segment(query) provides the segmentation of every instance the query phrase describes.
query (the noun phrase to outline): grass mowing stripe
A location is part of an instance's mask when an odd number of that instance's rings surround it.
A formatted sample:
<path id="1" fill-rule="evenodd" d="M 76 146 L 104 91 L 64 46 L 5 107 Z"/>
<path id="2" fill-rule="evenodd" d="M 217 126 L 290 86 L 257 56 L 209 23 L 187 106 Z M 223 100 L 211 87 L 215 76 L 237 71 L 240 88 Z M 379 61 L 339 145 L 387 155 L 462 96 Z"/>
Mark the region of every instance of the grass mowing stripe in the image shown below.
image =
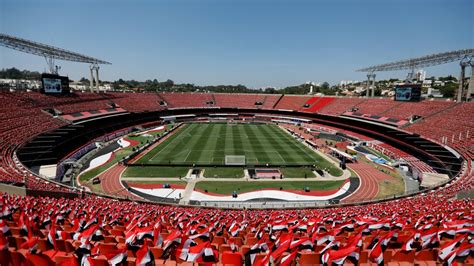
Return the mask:
<path id="1" fill-rule="evenodd" d="M 245 155 L 245 151 L 242 145 L 241 135 L 239 133 L 238 126 L 234 126 L 236 125 L 232 126 L 231 126 L 234 142 L 235 155 Z"/>
<path id="2" fill-rule="evenodd" d="M 216 148 L 213 153 L 213 155 L 212 162 L 218 164 L 223 164 L 224 162 L 223 160 L 225 152 L 226 146 L 226 138 L 228 127 L 227 125 L 223 124 L 217 124 L 217 125 L 219 129 L 216 136 Z"/>
<path id="3" fill-rule="evenodd" d="M 243 168 L 237 167 L 208 167 L 210 168 L 205 168 L 204 177 L 209 178 L 241 178 L 245 175 L 244 174 Z"/>
<path id="4" fill-rule="evenodd" d="M 189 142 L 185 142 L 181 143 L 186 147 L 186 149 L 191 151 L 191 152 L 186 161 L 187 162 L 197 163 L 199 161 L 202 150 L 205 149 L 207 142 L 210 138 L 209 139 L 209 134 L 212 130 L 212 128 L 213 128 L 211 124 L 206 124 L 198 128 L 200 128 L 200 129 L 197 133 L 194 138 L 192 138 Z"/>
<path id="5" fill-rule="evenodd" d="M 276 140 L 272 139 L 271 135 L 265 130 L 268 126 L 261 126 L 257 127 L 260 132 L 261 137 L 265 140 L 264 142 L 266 147 L 263 148 L 268 152 L 270 159 L 273 163 L 285 164 L 286 162 L 281 155 L 280 152 L 281 149 L 277 149 Z M 283 149 L 281 152 L 285 152 Z"/>
<path id="6" fill-rule="evenodd" d="M 172 140 L 172 142 L 168 144 L 170 148 L 168 149 L 164 148 L 159 152 L 160 156 L 153 161 L 157 162 L 161 162 L 163 163 L 175 161 L 181 157 L 183 158 L 189 154 L 184 143 L 189 139 L 191 141 L 194 139 L 192 135 L 200 129 L 197 126 L 192 124 L 186 131 L 182 131 L 176 138 Z"/>
<path id="7" fill-rule="evenodd" d="M 304 153 L 294 153 L 299 155 L 300 157 L 304 157 L 307 162 L 314 163 L 315 161 L 319 161 L 317 155 L 314 151 L 310 150 L 309 151 L 304 148 L 308 148 L 302 144 L 297 142 L 294 138 L 290 136 L 286 133 L 276 126 L 272 126 L 273 129 L 275 134 L 281 137 L 288 139 L 288 144 L 290 144 L 295 150 L 299 150 L 303 152 Z"/>
<path id="8" fill-rule="evenodd" d="M 271 125 L 240 124 L 231 126 L 223 123 L 219 124 L 213 124 L 195 123 L 184 125 L 181 129 L 155 148 L 154 150 L 144 156 L 156 155 L 154 159 L 149 163 L 157 161 L 164 163 L 176 163 L 186 159 L 186 163 L 198 162 L 203 163 L 207 163 L 224 164 L 225 155 L 245 155 L 248 164 L 263 164 L 267 163 L 274 164 L 312 164 L 316 163 L 321 169 L 328 169 L 331 174 L 335 176 L 340 176 L 343 172 L 315 152 L 296 140 L 277 126 Z"/>
<path id="9" fill-rule="evenodd" d="M 180 129 L 176 129 L 179 131 L 174 133 L 156 147 L 152 150 L 140 158 L 137 162 L 138 163 L 148 163 L 148 162 L 153 160 L 153 159 L 160 150 L 163 149 L 164 145 L 167 143 L 169 144 L 173 139 L 177 137 L 181 131 L 185 131 L 188 126 L 189 125 L 182 125 Z"/>
<path id="10" fill-rule="evenodd" d="M 216 136 L 218 131 L 219 131 L 218 125 L 214 124 L 210 124 L 210 128 L 203 133 L 207 135 L 207 139 L 201 144 L 203 145 L 202 149 L 198 151 L 196 156 L 198 156 L 198 162 L 203 163 L 208 163 L 212 162 L 212 158 L 214 149 L 215 149 L 217 144 L 217 140 Z"/>
<path id="11" fill-rule="evenodd" d="M 247 163 L 256 163 L 258 162 L 253 148 L 245 132 L 245 125 L 244 126 L 238 127 L 239 134 L 242 147 L 244 149 Z"/>
<path id="12" fill-rule="evenodd" d="M 257 130 L 257 125 L 249 125 L 247 129 L 246 127 L 245 133 L 246 132 L 248 136 L 251 136 L 254 143 L 253 148 L 254 149 L 262 151 L 260 152 L 256 153 L 259 164 L 266 163 L 271 163 L 270 157 L 267 151 L 264 146 L 264 142 L 265 142 L 261 135 L 261 132 Z"/>
<path id="13" fill-rule="evenodd" d="M 297 153 L 292 153 L 290 157 L 290 152 L 285 149 L 282 145 L 279 139 L 275 137 L 275 132 L 273 132 L 273 130 L 268 127 L 264 127 L 262 128 L 263 134 L 264 134 L 270 139 L 274 140 L 273 144 L 275 148 L 275 145 L 278 149 L 277 148 L 278 153 L 284 161 L 286 163 L 291 163 L 296 164 L 301 163 L 302 156 L 301 156 Z"/>
<path id="14" fill-rule="evenodd" d="M 340 176 L 343 174 L 342 170 L 335 166 L 329 161 L 324 158 L 306 146 L 302 144 L 297 146 L 299 149 L 308 154 L 312 154 L 317 162 L 316 164 L 320 167 L 320 168 L 325 169 L 327 168 L 330 174 L 334 176 Z M 286 133 L 281 130 L 282 129 L 276 128 L 280 130 L 279 133 L 282 137 L 286 137 L 288 139 L 292 139 L 293 137 Z M 293 141 L 295 141 L 294 138 Z M 273 126 L 276 127 L 278 126 Z"/>
<path id="15" fill-rule="evenodd" d="M 233 129 L 230 127 L 232 126 L 227 126 L 228 128 L 226 132 L 225 139 L 225 145 L 224 156 L 227 155 L 234 155 L 235 151 L 234 142 Z"/>
<path id="16" fill-rule="evenodd" d="M 166 153 L 162 155 L 161 153 L 169 147 L 169 148 L 173 148 L 174 146 L 173 144 L 175 140 L 179 140 L 183 135 L 186 132 L 192 129 L 192 125 L 189 125 L 185 124 L 183 126 L 185 127 L 180 129 L 180 130 L 169 137 L 162 143 L 157 147 L 150 152 L 151 156 L 148 160 L 149 161 L 161 161 L 163 157 L 165 157 Z M 160 154 L 159 158 L 157 155 Z M 145 157 L 142 158 L 145 159 Z"/>

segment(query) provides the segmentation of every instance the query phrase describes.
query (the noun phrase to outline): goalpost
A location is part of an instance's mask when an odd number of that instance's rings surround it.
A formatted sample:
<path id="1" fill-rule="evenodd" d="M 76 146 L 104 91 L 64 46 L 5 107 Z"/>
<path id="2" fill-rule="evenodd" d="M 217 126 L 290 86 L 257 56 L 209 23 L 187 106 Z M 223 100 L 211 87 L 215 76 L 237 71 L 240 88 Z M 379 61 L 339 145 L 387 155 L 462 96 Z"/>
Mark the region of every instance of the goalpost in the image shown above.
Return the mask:
<path id="1" fill-rule="evenodd" d="M 245 160 L 245 156 L 243 155 L 226 155 L 225 158 L 225 165 L 229 165 L 244 166 L 246 161 Z"/>

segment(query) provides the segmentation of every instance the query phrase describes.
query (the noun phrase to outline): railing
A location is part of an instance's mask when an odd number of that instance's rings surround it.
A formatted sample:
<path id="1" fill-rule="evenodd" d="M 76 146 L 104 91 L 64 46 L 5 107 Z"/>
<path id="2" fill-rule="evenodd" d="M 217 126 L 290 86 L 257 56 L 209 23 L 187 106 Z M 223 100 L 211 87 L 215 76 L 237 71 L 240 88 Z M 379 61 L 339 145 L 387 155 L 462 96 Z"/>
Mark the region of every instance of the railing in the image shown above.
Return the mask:
<path id="1" fill-rule="evenodd" d="M 403 194 L 367 200 L 356 199 L 347 201 L 332 200 L 316 201 L 274 201 L 270 200 L 266 201 L 199 201 L 192 200 L 186 204 L 193 206 L 217 208 L 240 209 L 282 209 L 305 208 L 315 208 L 334 207 L 358 204 L 356 205 L 363 205 L 377 203 L 391 200 L 395 200 L 428 192 L 441 187 L 449 183 L 452 180 L 446 180 L 431 187 L 420 190 L 411 190 Z"/>
<path id="2" fill-rule="evenodd" d="M 331 205 L 329 201 L 246 201 L 242 202 L 234 201 L 190 201 L 188 204 L 192 206 L 209 207 L 215 208 L 236 209 L 281 209 L 304 208 L 319 208 Z"/>

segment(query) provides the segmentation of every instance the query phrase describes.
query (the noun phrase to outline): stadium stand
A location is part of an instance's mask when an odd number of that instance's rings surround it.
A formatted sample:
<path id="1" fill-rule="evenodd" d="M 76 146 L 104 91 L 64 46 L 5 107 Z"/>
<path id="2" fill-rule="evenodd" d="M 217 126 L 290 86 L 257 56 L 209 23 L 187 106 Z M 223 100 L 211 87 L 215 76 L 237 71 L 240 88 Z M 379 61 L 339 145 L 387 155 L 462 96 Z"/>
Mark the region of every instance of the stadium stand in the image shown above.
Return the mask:
<path id="1" fill-rule="evenodd" d="M 332 115 L 339 115 L 351 110 L 354 106 L 363 102 L 367 100 L 368 99 L 360 98 L 335 98 L 335 100 L 325 106 L 325 107 L 321 108 L 321 112 L 325 114 Z"/>
<path id="2" fill-rule="evenodd" d="M 391 99 L 379 99 L 375 98 L 365 101 L 363 101 L 353 106 L 353 108 L 356 108 L 358 113 L 374 115 L 378 115 L 400 104 L 399 102 L 396 102 Z"/>
<path id="3" fill-rule="evenodd" d="M 77 113 L 82 111 L 86 111 L 103 109 L 110 108 L 111 99 L 108 95 L 104 94 L 80 93 L 73 93 L 66 96 L 47 96 L 43 94 L 39 93 L 23 93 L 25 100 L 29 100 L 36 103 L 36 107 L 42 108 L 44 109 L 49 108 L 53 108 L 58 110 L 64 114 L 68 114 Z"/>
<path id="4" fill-rule="evenodd" d="M 278 101 L 281 97 L 281 95 L 265 95 L 264 98 L 262 108 L 265 109 L 273 109 L 275 105 L 276 105 Z"/>
<path id="5" fill-rule="evenodd" d="M 228 210 L 167 206 L 142 202 L 120 201 L 88 194 L 73 199 L 44 197 L 24 197 L 0 193 L 0 265 L 107 265 L 126 260 L 128 265 L 141 265 L 152 259 L 157 265 L 185 265 L 195 262 L 240 265 L 247 261 L 254 265 L 278 264 L 286 265 L 295 260 L 301 265 L 324 263 L 355 260 L 357 264 L 364 265 L 384 263 L 388 265 L 430 265 L 445 264 L 455 261 L 464 265 L 473 265 L 474 206 L 472 200 L 454 198 L 459 191 L 468 191 L 474 188 L 472 161 L 463 164 L 463 171 L 448 184 L 407 198 L 365 205 L 355 205 L 316 209 L 284 210 Z M 0 92 L 0 182 L 24 185 L 31 190 L 70 192 L 74 190 L 33 175 L 16 159 L 15 150 L 34 135 L 67 125 L 63 121 L 48 114 L 42 109 L 53 108 L 69 113 L 106 108 L 112 102 L 129 111 L 138 112 L 163 109 L 158 103 L 164 99 L 171 107 L 206 107 L 209 99 L 215 103 L 230 106 L 232 95 L 186 94 L 114 94 L 100 95 L 80 93 L 72 97 L 50 97 L 34 93 Z M 473 158 L 473 133 L 466 133 L 474 128 L 474 104 L 426 101 L 415 107 L 413 103 L 399 103 L 381 99 L 337 98 L 323 103 L 320 98 L 313 101 L 308 110 L 334 115 L 339 115 L 356 105 L 370 114 L 378 113 L 390 116 L 422 115 L 424 119 L 404 129 L 440 141 L 442 137 L 447 137 L 447 145 L 453 147 L 465 158 Z M 260 96 L 253 97 L 276 109 L 303 110 L 310 96 Z M 407 153 L 379 144 L 397 156 L 407 157 Z M 239 104 L 251 109 L 252 97 L 247 95 Z M 428 166 L 414 160 L 414 164 L 422 170 Z M 349 134 L 357 134 L 347 131 L 340 131 Z"/>
<path id="6" fill-rule="evenodd" d="M 472 200 L 454 200 L 446 201 L 441 192 L 432 192 L 425 195 L 399 200 L 396 205 L 391 202 L 366 205 L 310 210 L 282 210 L 278 211 L 199 209 L 163 206 L 143 203 L 123 202 L 91 196 L 80 199 L 60 199 L 40 197 L 24 197 L 1 194 L 2 212 L 0 222 L 1 229 L 0 236 L 2 265 L 8 265 L 9 261 L 15 265 L 25 262 L 44 265 L 75 265 L 89 261 L 105 265 L 116 262 L 126 261 L 133 265 L 152 260 L 158 265 L 173 263 L 236 263 L 240 265 L 246 260 L 255 265 L 284 262 L 287 258 L 294 258 L 300 262 L 309 261 L 312 265 L 337 261 L 352 261 L 362 265 L 382 262 L 395 265 L 402 262 L 410 264 L 442 263 L 452 259 L 468 265 L 474 260 L 469 254 L 473 244 L 468 241 L 472 231 Z M 40 210 L 32 206 L 43 206 Z"/>
<path id="7" fill-rule="evenodd" d="M 426 117 L 428 116 L 444 110 L 449 107 L 454 105 L 453 102 L 447 101 L 440 101 L 435 101 L 410 102 L 396 104 L 389 108 L 385 111 L 378 115 L 382 115 L 399 119 L 406 119 L 414 115 L 417 115 L 422 117 Z"/>
<path id="8" fill-rule="evenodd" d="M 442 137 L 446 137 L 449 145 L 463 145 L 467 144 L 467 147 L 472 147 L 474 144 L 474 134 L 472 133 L 474 126 L 474 121 L 473 117 L 474 111 L 474 103 L 459 103 L 441 112 L 434 114 L 428 118 L 418 122 L 406 128 L 407 129 L 433 139 L 439 142 L 442 142 Z"/>
<path id="9" fill-rule="evenodd" d="M 304 104 L 310 107 L 306 108 L 303 108 L 303 111 L 307 112 L 316 113 L 330 103 L 335 99 L 331 97 L 313 97 Z"/>
<path id="10" fill-rule="evenodd" d="M 113 95 L 113 102 L 117 105 L 131 112 L 157 111 L 163 109 L 160 105 L 160 98 L 157 93 L 148 93 L 144 94 L 136 93 L 117 93 Z"/>
<path id="11" fill-rule="evenodd" d="M 223 94 L 215 93 L 217 94 L 213 94 L 215 99 L 216 99 L 216 103 L 219 107 L 240 108 L 255 108 L 259 107 L 255 104 L 258 102 L 263 103 L 265 100 L 265 95 L 238 94 Z"/>
<path id="12" fill-rule="evenodd" d="M 311 96 L 307 96 L 289 95 L 284 95 L 275 107 L 275 109 L 289 110 L 293 110 L 298 111 L 302 109 L 307 101 L 311 98 Z"/>
<path id="13" fill-rule="evenodd" d="M 159 93 L 160 97 L 168 104 L 168 108 L 181 108 L 202 107 L 212 107 L 213 100 L 210 94 L 198 93 Z"/>

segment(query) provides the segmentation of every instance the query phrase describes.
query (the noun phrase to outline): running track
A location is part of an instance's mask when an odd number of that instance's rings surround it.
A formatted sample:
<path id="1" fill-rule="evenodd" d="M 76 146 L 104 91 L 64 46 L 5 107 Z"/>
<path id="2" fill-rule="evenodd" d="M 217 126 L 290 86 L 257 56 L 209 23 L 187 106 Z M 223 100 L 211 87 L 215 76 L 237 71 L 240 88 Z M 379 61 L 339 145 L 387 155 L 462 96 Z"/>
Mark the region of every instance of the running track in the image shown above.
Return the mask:
<path id="1" fill-rule="evenodd" d="M 123 197 L 135 199 L 143 199 L 126 190 L 122 185 L 120 181 L 122 173 L 126 168 L 125 166 L 116 164 L 99 176 L 101 181 L 101 185 L 103 190 L 106 194 L 111 195 L 118 197 Z M 158 142 L 149 147 L 133 160 L 130 162 L 134 162 L 152 150 L 158 145 L 167 139 L 171 134 L 169 134 Z M 140 143 L 137 141 L 128 139 L 124 139 L 129 142 L 131 147 L 137 146 Z M 179 128 L 175 129 L 179 131 Z"/>
<path id="2" fill-rule="evenodd" d="M 348 164 L 348 166 L 358 174 L 360 178 L 360 185 L 357 191 L 341 201 L 345 202 L 356 201 L 369 200 L 374 199 L 377 195 L 379 191 L 379 187 L 378 183 L 382 182 L 384 180 L 391 179 L 392 177 L 374 168 L 374 167 L 363 161 L 359 161 L 358 163 Z"/>
<path id="3" fill-rule="evenodd" d="M 120 178 L 122 173 L 126 167 L 122 165 L 116 164 L 99 176 L 101 183 L 102 188 L 106 194 L 111 195 L 118 197 L 125 197 L 135 199 L 142 199 L 129 192 L 122 186 L 120 182 Z"/>

